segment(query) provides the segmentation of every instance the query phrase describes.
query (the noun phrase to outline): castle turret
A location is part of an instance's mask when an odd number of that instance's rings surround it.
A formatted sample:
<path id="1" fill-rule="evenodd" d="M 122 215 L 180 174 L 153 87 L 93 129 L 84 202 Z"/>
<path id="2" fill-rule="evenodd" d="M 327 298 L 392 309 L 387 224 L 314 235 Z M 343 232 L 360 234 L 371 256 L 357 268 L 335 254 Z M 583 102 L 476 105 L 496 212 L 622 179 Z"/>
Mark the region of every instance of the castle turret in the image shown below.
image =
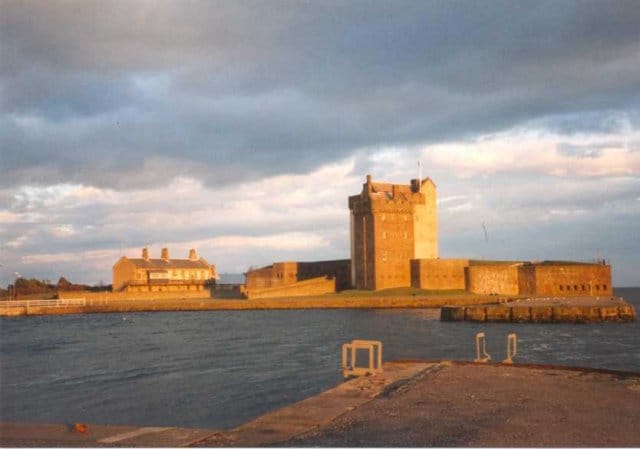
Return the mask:
<path id="1" fill-rule="evenodd" d="M 169 252 L 168 248 L 164 247 L 166 248 L 162 248 L 161 253 L 161 259 L 168 262 L 169 260 Z"/>
<path id="2" fill-rule="evenodd" d="M 189 250 L 189 260 L 194 261 L 198 260 L 196 250 L 192 248 L 192 249 Z"/>
<path id="3" fill-rule="evenodd" d="M 149 259 L 149 256 L 148 249 L 149 248 L 145 247 L 143 248 L 142 249 L 142 259 L 146 261 L 150 260 Z"/>

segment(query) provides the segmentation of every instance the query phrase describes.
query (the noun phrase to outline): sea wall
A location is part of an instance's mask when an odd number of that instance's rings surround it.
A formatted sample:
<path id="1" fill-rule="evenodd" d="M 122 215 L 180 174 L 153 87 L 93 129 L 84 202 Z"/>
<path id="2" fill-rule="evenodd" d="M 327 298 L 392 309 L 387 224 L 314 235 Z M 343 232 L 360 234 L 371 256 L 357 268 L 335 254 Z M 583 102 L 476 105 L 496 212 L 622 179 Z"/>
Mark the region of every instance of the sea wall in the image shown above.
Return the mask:
<path id="1" fill-rule="evenodd" d="M 202 299 L 172 299 L 91 301 L 86 305 L 49 307 L 41 306 L 19 307 L 0 302 L 0 316 L 51 315 L 97 313 L 167 312 L 189 311 L 258 310 L 332 309 L 382 309 L 405 308 L 438 308 L 444 305 L 469 305 L 494 303 L 502 299 L 494 296 L 488 296 L 461 294 L 446 294 L 431 296 L 394 296 L 384 297 L 362 296 L 351 296 L 340 294 L 287 298 L 261 298 L 249 300 L 228 299 L 218 300 L 212 298 Z"/>

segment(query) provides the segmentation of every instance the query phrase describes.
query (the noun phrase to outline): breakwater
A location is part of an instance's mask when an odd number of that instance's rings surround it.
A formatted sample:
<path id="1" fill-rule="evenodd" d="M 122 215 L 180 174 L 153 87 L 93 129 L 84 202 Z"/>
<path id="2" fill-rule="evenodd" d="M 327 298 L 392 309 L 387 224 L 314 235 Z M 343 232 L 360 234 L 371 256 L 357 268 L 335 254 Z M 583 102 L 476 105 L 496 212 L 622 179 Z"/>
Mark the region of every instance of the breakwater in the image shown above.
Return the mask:
<path id="1" fill-rule="evenodd" d="M 568 322 L 572 323 L 617 322 L 628 322 L 636 320 L 636 312 L 634 306 L 620 298 L 613 297 L 600 299 L 590 298 L 563 298 L 559 299 L 545 298 L 536 298 L 528 300 L 520 300 L 510 303 L 486 305 L 454 306 L 446 306 L 441 308 L 441 320 L 446 321 L 508 322 L 523 323 L 529 322 L 536 323 L 549 323 Z"/>
<path id="2" fill-rule="evenodd" d="M 87 299 L 83 304 L 69 305 L 64 303 L 48 306 L 35 304 L 16 306 L 7 301 L 0 303 L 0 316 L 23 316 L 98 313 L 168 312 L 181 311 L 270 310 L 321 309 L 380 309 L 403 308 L 438 308 L 444 305 L 467 305 L 495 303 L 507 299 L 494 296 L 464 294 L 466 295 L 437 295 L 425 297 L 409 296 L 378 297 L 374 296 L 351 296 L 332 295 L 295 298 L 272 298 L 245 300 L 194 299 L 190 298 L 178 299 L 94 300 Z"/>

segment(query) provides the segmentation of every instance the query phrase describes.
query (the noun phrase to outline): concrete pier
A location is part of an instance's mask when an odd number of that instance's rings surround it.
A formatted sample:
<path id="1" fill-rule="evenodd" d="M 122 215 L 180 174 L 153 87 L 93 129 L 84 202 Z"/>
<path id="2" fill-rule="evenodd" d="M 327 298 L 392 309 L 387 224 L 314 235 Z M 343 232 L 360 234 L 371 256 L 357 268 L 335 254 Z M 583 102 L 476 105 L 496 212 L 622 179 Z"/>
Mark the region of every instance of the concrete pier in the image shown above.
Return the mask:
<path id="1" fill-rule="evenodd" d="M 542 298 L 520 299 L 500 304 L 442 306 L 441 311 L 441 321 L 448 321 L 513 322 L 524 322 L 544 323 L 561 322 L 584 323 L 609 321 L 618 322 L 628 322 L 636 320 L 636 312 L 634 306 L 620 298 L 611 297 L 607 298 L 589 298 Z"/>

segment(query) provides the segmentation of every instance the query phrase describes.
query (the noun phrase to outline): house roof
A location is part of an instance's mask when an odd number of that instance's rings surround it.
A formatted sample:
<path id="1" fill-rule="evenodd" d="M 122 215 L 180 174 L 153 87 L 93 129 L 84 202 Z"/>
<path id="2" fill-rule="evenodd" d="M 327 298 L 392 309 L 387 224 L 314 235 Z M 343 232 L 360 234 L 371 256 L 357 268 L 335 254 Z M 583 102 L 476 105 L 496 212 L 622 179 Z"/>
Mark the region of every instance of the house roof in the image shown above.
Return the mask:
<path id="1" fill-rule="evenodd" d="M 165 260 L 160 258 L 156 259 L 152 258 L 146 260 L 141 258 L 129 258 L 128 260 L 132 262 L 138 268 L 142 268 L 155 270 L 162 269 L 207 269 L 211 268 L 207 261 L 202 258 L 197 260 L 183 259 L 173 259 Z"/>

